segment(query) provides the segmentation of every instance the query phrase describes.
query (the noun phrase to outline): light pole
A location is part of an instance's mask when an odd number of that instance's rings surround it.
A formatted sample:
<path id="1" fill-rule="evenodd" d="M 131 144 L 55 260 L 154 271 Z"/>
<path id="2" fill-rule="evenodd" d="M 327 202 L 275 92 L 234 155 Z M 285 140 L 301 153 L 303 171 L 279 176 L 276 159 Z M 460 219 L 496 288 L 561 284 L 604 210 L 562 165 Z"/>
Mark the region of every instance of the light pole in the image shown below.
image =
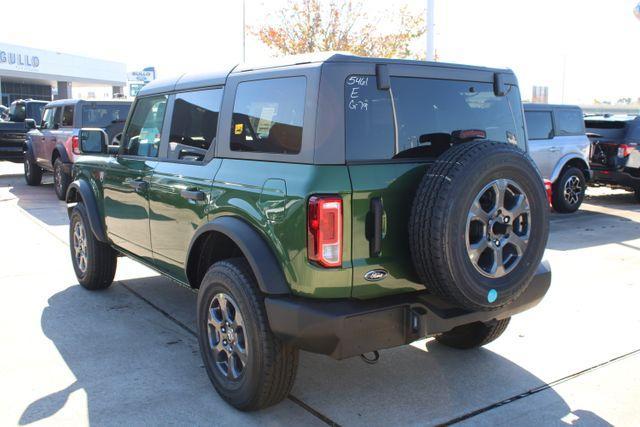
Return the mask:
<path id="1" fill-rule="evenodd" d="M 245 15 L 246 13 L 245 0 L 243 0 L 242 3 L 242 63 L 246 62 L 246 43 L 245 38 L 246 28 Z"/>
<path id="2" fill-rule="evenodd" d="M 435 0 L 427 0 L 426 16 L 427 32 L 427 46 L 426 57 L 427 61 L 434 61 L 435 59 L 434 33 L 435 23 L 434 11 L 435 5 Z"/>

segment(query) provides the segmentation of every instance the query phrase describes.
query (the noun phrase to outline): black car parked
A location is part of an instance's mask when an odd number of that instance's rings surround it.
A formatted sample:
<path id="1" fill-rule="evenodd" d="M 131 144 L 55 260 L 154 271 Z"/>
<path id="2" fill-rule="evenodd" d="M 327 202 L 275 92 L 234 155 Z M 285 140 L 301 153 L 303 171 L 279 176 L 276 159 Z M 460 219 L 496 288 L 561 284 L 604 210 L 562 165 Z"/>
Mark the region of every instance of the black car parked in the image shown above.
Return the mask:
<path id="1" fill-rule="evenodd" d="M 586 132 L 592 142 L 591 149 L 590 162 L 593 173 L 593 184 L 628 189 L 634 191 L 637 199 L 640 203 L 640 117 L 624 115 L 601 115 L 599 116 L 586 116 L 585 121 Z"/>
<path id="2" fill-rule="evenodd" d="M 23 150 L 27 132 L 42 120 L 42 113 L 47 101 L 43 101 L 27 99 L 28 100 L 16 100 L 10 106 L 7 115 L 8 121 L 0 121 L 0 160 L 9 160 L 19 162 L 23 162 Z"/>

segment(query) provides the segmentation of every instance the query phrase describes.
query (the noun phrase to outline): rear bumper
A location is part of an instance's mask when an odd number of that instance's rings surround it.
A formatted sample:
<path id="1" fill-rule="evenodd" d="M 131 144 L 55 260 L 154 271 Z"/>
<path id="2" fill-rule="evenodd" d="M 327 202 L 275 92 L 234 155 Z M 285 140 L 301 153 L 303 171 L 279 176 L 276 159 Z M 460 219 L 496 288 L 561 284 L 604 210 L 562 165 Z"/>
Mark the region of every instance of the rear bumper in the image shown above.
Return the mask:
<path id="1" fill-rule="evenodd" d="M 370 300 L 314 300 L 292 296 L 286 297 L 266 297 L 265 303 L 271 329 L 282 340 L 306 351 L 328 355 L 336 359 L 343 359 L 376 350 L 404 345 L 425 337 L 445 332 L 464 324 L 504 319 L 533 307 L 540 302 L 550 287 L 551 273 L 548 263 L 544 261 L 539 267 L 530 285 L 516 301 L 498 310 L 485 312 L 470 312 L 456 307 L 432 295 L 420 292 Z"/>
<path id="2" fill-rule="evenodd" d="M 635 189 L 640 188 L 640 177 L 636 177 L 624 171 L 594 170 L 593 173 L 593 182 L 613 186 L 617 186 Z"/>

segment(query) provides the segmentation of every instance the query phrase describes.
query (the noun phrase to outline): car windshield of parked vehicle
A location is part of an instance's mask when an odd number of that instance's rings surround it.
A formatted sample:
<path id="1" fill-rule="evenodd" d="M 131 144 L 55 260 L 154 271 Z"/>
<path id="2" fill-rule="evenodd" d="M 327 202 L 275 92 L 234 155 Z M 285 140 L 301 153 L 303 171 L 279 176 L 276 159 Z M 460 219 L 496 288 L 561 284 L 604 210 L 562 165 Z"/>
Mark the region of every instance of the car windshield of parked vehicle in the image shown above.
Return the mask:
<path id="1" fill-rule="evenodd" d="M 436 158 L 454 144 L 471 139 L 484 139 L 514 144 L 526 151 L 526 145 L 519 93 L 517 87 L 510 85 L 506 96 L 495 96 L 492 83 L 401 77 L 391 77 L 391 91 L 378 90 L 374 76 L 350 76 L 345 83 L 347 159 L 353 161 L 387 160 L 398 158 Z"/>
<path id="2" fill-rule="evenodd" d="M 105 105 L 103 104 L 87 104 L 82 107 L 82 127 L 93 128 L 106 128 L 112 124 L 121 123 L 125 123 L 130 107 L 128 104 Z"/>
<path id="3" fill-rule="evenodd" d="M 28 102 L 27 107 L 26 113 L 28 118 L 32 118 L 37 123 L 41 123 L 43 111 L 46 103 L 42 102 Z"/>
<path id="4" fill-rule="evenodd" d="M 237 90 L 233 113 L 233 120 L 231 132 L 231 150 L 285 154 L 298 154 L 301 148 L 306 85 L 306 77 L 290 77 L 239 83 Z"/>
<path id="5" fill-rule="evenodd" d="M 529 140 L 545 140 L 553 138 L 553 128 L 552 113 L 549 111 L 525 111 L 525 116 L 528 135 Z"/>

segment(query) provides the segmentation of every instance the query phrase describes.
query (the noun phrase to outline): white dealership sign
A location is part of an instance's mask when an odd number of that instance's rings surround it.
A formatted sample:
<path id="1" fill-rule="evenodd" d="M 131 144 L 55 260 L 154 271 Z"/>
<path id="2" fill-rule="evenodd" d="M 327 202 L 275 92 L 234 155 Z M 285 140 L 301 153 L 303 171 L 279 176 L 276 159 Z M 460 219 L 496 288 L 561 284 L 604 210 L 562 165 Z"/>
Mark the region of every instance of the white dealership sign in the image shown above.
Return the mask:
<path id="1" fill-rule="evenodd" d="M 0 43 L 0 76 L 40 79 L 55 81 L 66 81 L 115 85 L 122 86 L 127 78 L 125 64 L 114 62 L 25 47 Z"/>

